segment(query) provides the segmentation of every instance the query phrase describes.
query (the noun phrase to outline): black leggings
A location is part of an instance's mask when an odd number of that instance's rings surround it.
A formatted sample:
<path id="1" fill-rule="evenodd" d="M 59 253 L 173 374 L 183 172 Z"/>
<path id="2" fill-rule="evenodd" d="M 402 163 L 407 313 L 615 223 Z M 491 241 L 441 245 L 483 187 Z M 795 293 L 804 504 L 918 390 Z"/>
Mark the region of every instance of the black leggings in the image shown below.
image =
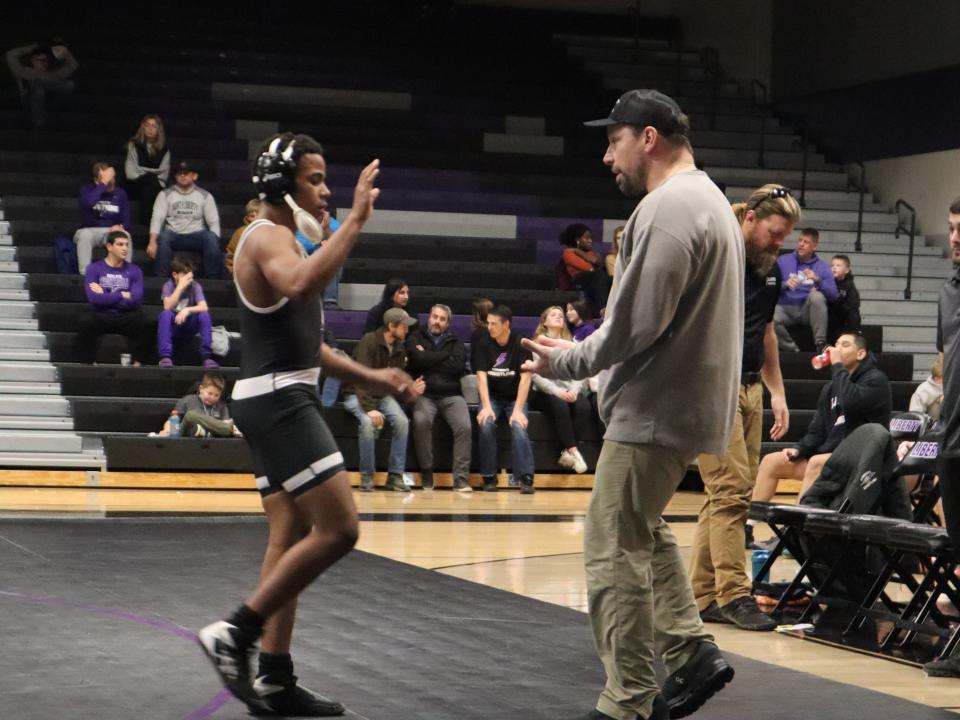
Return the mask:
<path id="1" fill-rule="evenodd" d="M 583 438 L 588 433 L 592 420 L 590 403 L 584 395 L 579 393 L 575 402 L 569 403 L 551 394 L 533 390 L 531 394 L 531 406 L 538 411 L 545 412 L 552 418 L 563 449 L 577 447 L 577 437 Z"/>

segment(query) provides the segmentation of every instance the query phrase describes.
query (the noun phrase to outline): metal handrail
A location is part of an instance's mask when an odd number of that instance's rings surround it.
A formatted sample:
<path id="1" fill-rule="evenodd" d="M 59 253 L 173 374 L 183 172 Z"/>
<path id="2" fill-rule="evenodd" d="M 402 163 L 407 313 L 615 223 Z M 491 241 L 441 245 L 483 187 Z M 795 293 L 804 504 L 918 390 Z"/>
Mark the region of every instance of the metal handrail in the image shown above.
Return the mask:
<path id="1" fill-rule="evenodd" d="M 710 129 L 714 130 L 716 125 L 717 105 L 720 77 L 720 71 L 719 52 L 713 47 L 708 45 L 703 48 L 701 55 L 702 61 L 705 67 L 705 71 L 712 79 L 711 105 L 710 120 Z"/>
<path id="2" fill-rule="evenodd" d="M 862 235 L 863 221 L 864 203 L 866 188 L 865 174 L 866 170 L 863 162 L 857 160 L 856 164 L 860 167 L 859 194 L 857 233 L 855 247 L 856 252 L 862 252 Z"/>
<path id="3" fill-rule="evenodd" d="M 757 79 L 751 80 L 751 90 L 754 102 L 759 105 L 762 110 L 760 117 L 760 145 L 758 159 L 758 168 L 765 168 L 766 115 L 765 112 L 768 105 L 768 90 L 766 85 Z M 757 89 L 762 92 L 762 100 L 757 101 Z"/>
<path id="4" fill-rule="evenodd" d="M 908 300 L 912 300 L 912 293 L 911 289 L 914 248 L 914 243 L 916 231 L 916 210 L 908 203 L 902 199 L 897 199 L 894 209 L 897 214 L 897 226 L 895 232 L 895 238 L 899 238 L 901 231 L 909 232 L 910 242 L 909 247 L 907 277 L 907 281 L 904 293 L 904 299 Z M 910 214 L 910 222 L 909 229 L 901 223 L 900 208 L 908 210 Z"/>

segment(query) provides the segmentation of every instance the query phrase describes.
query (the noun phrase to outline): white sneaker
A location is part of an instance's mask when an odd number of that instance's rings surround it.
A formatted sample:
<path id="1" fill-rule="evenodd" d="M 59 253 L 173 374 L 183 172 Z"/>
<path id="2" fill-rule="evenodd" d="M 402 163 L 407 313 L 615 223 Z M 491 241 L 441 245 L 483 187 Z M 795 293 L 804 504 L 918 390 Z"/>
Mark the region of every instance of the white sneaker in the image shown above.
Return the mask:
<path id="1" fill-rule="evenodd" d="M 582 455 L 578 449 L 574 449 L 572 453 L 570 453 L 574 461 L 572 466 L 574 471 L 579 474 L 581 474 L 587 471 L 588 467 Z"/>
<path id="2" fill-rule="evenodd" d="M 563 450 L 557 462 L 560 466 L 568 468 L 573 468 L 575 464 L 575 459 L 573 455 L 567 450 Z"/>

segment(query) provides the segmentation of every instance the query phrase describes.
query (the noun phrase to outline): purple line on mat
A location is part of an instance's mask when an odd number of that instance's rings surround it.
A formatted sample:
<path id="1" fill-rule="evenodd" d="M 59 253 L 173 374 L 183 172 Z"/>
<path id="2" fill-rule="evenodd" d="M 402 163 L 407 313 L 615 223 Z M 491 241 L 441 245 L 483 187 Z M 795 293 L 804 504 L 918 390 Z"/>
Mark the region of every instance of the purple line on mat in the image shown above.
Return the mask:
<path id="1" fill-rule="evenodd" d="M 198 639 L 195 633 L 162 619 L 142 616 L 110 608 L 105 608 L 87 603 L 64 598 L 18 592 L 0 591 L 0 597 L 4 596 L 29 603 L 49 605 L 63 608 L 74 609 L 136 623 L 164 631 L 194 642 Z M 233 697 L 228 690 L 224 689 L 204 705 L 195 709 L 185 716 L 185 720 L 202 720 L 209 717 Z"/>

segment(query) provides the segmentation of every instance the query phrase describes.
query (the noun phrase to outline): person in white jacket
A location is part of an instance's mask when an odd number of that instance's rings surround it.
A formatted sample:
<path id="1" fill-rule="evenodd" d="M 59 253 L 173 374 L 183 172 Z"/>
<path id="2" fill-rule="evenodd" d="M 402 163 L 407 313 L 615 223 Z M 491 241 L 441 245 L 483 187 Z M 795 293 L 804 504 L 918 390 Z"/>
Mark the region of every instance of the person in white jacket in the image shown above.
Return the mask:
<path id="1" fill-rule="evenodd" d="M 587 471 L 588 466 L 577 446 L 578 440 L 586 434 L 592 422 L 592 414 L 590 404 L 584 388 L 586 381 L 549 379 L 539 374 L 533 374 L 532 381 L 534 391 L 531 395 L 531 406 L 551 417 L 563 448 L 557 464 L 572 469 L 579 474 Z M 533 338 L 544 336 L 556 339 L 571 340 L 572 336 L 566 325 L 563 309 L 559 306 L 550 306 L 542 314 Z"/>
<path id="2" fill-rule="evenodd" d="M 943 368 L 942 361 L 938 358 L 931 367 L 931 375 L 917 387 L 910 400 L 909 411 L 925 413 L 935 420 L 939 420 L 943 401 Z"/>

